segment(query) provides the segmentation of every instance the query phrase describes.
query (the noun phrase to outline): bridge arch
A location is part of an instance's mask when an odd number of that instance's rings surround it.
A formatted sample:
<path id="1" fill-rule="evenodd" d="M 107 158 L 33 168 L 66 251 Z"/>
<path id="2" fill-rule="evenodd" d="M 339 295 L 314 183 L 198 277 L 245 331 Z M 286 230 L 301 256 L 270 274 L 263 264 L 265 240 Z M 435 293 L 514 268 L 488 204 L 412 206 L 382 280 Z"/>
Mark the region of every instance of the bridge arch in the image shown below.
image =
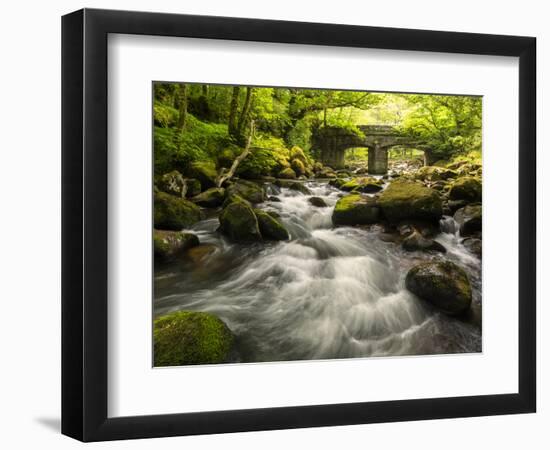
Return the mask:
<path id="1" fill-rule="evenodd" d="M 368 157 L 368 172 L 372 174 L 386 174 L 388 167 L 388 151 L 391 147 L 400 146 L 412 146 L 419 145 L 419 142 L 413 140 L 408 136 L 404 135 L 392 126 L 371 125 L 359 127 L 364 136 L 363 137 L 347 129 L 338 127 L 324 127 L 316 131 L 312 137 L 312 151 L 323 164 L 339 169 L 344 167 L 345 159 L 345 151 L 350 148 L 365 147 L 369 148 Z"/>

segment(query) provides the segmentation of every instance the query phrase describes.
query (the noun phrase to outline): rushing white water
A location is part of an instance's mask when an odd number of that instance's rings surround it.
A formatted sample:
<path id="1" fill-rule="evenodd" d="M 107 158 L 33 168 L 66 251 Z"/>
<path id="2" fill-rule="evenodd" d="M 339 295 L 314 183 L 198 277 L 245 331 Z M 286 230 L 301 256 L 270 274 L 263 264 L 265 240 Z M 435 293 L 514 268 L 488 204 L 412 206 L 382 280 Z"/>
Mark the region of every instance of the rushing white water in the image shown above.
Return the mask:
<path id="1" fill-rule="evenodd" d="M 306 184 L 315 196 L 322 197 L 329 206 L 325 208 L 314 207 L 308 201 L 309 196 L 295 191 L 270 187 L 282 202 L 266 202 L 261 208 L 278 212 L 291 235 L 291 241 L 265 244 L 239 245 L 228 242 L 215 231 L 218 225 L 216 218 L 203 221 L 191 230 L 208 249 L 199 261 L 182 261 L 159 269 L 155 275 L 155 316 L 179 309 L 211 312 L 222 318 L 237 337 L 239 360 L 245 362 L 310 359 L 318 359 L 465 352 L 481 351 L 481 332 L 478 319 L 464 320 L 449 318 L 435 311 L 404 288 L 404 278 L 409 268 L 421 259 L 442 258 L 438 255 L 403 252 L 398 244 L 380 239 L 382 231 L 379 227 L 366 228 L 332 227 L 332 210 L 341 192 L 322 182 L 311 182 Z M 467 270 L 473 285 L 475 310 L 480 311 L 480 262 L 465 249 L 452 228 L 441 228 L 451 232 L 438 234 L 437 240 L 449 250 L 444 257 L 456 261 Z"/>

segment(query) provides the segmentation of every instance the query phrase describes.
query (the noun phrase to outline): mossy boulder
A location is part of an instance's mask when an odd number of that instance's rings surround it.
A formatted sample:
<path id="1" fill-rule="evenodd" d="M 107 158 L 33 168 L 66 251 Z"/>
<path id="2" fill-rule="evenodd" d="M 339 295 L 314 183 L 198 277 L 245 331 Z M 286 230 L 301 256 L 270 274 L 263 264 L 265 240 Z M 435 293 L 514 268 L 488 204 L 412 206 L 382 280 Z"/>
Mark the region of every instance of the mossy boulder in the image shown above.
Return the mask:
<path id="1" fill-rule="evenodd" d="M 340 189 L 342 185 L 343 185 L 347 182 L 345 179 L 341 178 L 334 178 L 329 180 L 328 184 L 335 187 Z"/>
<path id="2" fill-rule="evenodd" d="M 455 200 L 464 200 L 470 202 L 481 202 L 482 198 L 482 185 L 480 181 L 476 178 L 472 177 L 462 177 L 457 180 L 452 184 L 450 189 L 449 194 L 450 199 Z"/>
<path id="3" fill-rule="evenodd" d="M 434 181 L 445 180 L 457 177 L 457 172 L 449 168 L 445 168 L 436 166 L 426 166 L 419 168 L 415 174 L 415 178 L 426 181 Z"/>
<path id="4" fill-rule="evenodd" d="M 160 191 L 180 197 L 186 197 L 187 187 L 186 180 L 180 172 L 176 170 L 160 175 L 156 184 Z"/>
<path id="5" fill-rule="evenodd" d="M 427 262 L 414 266 L 407 274 L 405 282 L 407 289 L 422 299 L 430 303 L 443 312 L 449 315 L 459 315 L 469 310 L 472 299 L 472 289 L 466 272 L 460 267 L 454 263 L 449 261 L 441 262 Z"/>
<path id="6" fill-rule="evenodd" d="M 438 242 L 432 239 L 424 237 L 421 233 L 415 230 L 403 240 L 402 245 L 403 249 L 410 252 L 415 251 L 432 251 L 445 253 L 446 251 L 444 246 Z"/>
<path id="7" fill-rule="evenodd" d="M 200 208 L 190 201 L 159 191 L 154 194 L 154 227 L 161 230 L 180 230 L 191 226 L 203 218 Z"/>
<path id="8" fill-rule="evenodd" d="M 359 194 L 350 194 L 339 199 L 335 206 L 332 217 L 332 221 L 334 225 L 347 225 L 351 226 L 356 225 L 360 225 L 376 223 L 380 217 L 380 211 L 376 199 L 371 197 L 363 196 Z"/>
<path id="9" fill-rule="evenodd" d="M 295 179 L 296 177 L 296 173 L 293 169 L 289 167 L 290 168 L 286 168 L 280 171 L 277 176 L 278 178 L 287 179 Z"/>
<path id="10" fill-rule="evenodd" d="M 454 215 L 454 219 L 459 226 L 460 236 L 470 236 L 481 232 L 482 228 L 482 206 L 478 204 L 468 205 L 456 211 Z"/>
<path id="11" fill-rule="evenodd" d="M 351 191 L 367 193 L 374 193 L 378 192 L 383 189 L 383 183 L 379 180 L 375 178 L 369 177 L 361 177 L 357 178 L 354 178 L 340 185 L 340 189 L 350 192 Z"/>
<path id="12" fill-rule="evenodd" d="M 293 159 L 291 162 L 291 167 L 298 176 L 305 175 L 306 173 L 306 167 L 302 161 L 298 159 Z"/>
<path id="13" fill-rule="evenodd" d="M 380 194 L 378 202 L 384 216 L 391 222 L 398 222 L 405 219 L 416 219 L 432 221 L 438 221 L 442 215 L 442 201 L 438 192 L 432 189 L 428 188 L 417 182 L 413 182 L 404 180 L 395 180 Z"/>
<path id="14" fill-rule="evenodd" d="M 290 150 L 290 160 L 298 160 L 302 162 L 304 166 L 309 166 L 310 164 L 308 159 L 304 151 L 301 147 L 297 146 L 293 146 Z"/>
<path id="15" fill-rule="evenodd" d="M 191 201 L 203 207 L 212 208 L 220 206 L 224 202 L 225 196 L 225 188 L 211 188 L 191 198 Z"/>
<path id="16" fill-rule="evenodd" d="M 337 178 L 338 176 L 335 171 L 331 168 L 327 166 L 325 166 L 316 173 L 315 176 L 317 178 L 326 178 L 330 179 L 333 178 Z"/>
<path id="17" fill-rule="evenodd" d="M 256 209 L 254 212 L 256 216 L 262 237 L 266 240 L 284 241 L 290 239 L 290 236 L 287 230 L 281 222 L 276 218 L 272 215 L 264 211 Z"/>
<path id="18" fill-rule="evenodd" d="M 306 187 L 304 183 L 300 182 L 290 182 L 292 183 L 288 183 L 286 187 L 287 187 L 291 190 L 292 190 L 300 192 L 305 195 L 311 195 L 312 193 L 309 188 Z"/>
<path id="19" fill-rule="evenodd" d="M 202 364 L 213 364 L 229 362 L 234 345 L 234 336 L 224 322 L 213 314 L 202 312 L 179 311 L 157 318 L 154 322 L 154 367 Z"/>
<path id="20" fill-rule="evenodd" d="M 216 186 L 217 172 L 214 162 L 208 161 L 193 161 L 189 166 L 187 172 L 190 177 L 195 178 L 199 180 L 203 189 L 207 189 Z"/>
<path id="21" fill-rule="evenodd" d="M 199 245 L 199 240 L 197 236 L 191 233 L 187 233 L 179 231 L 154 230 L 153 236 L 154 246 L 154 252 L 155 260 L 164 261 L 169 261 L 173 259 L 184 252 L 188 249 Z"/>
<path id="22" fill-rule="evenodd" d="M 238 242 L 250 242 L 259 241 L 262 239 L 257 218 L 251 206 L 244 200 L 238 198 L 225 206 L 219 217 L 220 224 L 219 231 L 233 241 Z"/>
<path id="23" fill-rule="evenodd" d="M 260 203 L 266 200 L 266 194 L 264 188 L 258 184 L 254 182 L 245 180 L 239 180 L 232 183 L 227 189 L 227 196 L 237 195 L 246 200 L 252 203 Z"/>
<path id="24" fill-rule="evenodd" d="M 313 196 L 308 199 L 308 201 L 312 206 L 324 208 L 324 207 L 328 207 L 328 206 L 324 199 L 320 197 Z"/>

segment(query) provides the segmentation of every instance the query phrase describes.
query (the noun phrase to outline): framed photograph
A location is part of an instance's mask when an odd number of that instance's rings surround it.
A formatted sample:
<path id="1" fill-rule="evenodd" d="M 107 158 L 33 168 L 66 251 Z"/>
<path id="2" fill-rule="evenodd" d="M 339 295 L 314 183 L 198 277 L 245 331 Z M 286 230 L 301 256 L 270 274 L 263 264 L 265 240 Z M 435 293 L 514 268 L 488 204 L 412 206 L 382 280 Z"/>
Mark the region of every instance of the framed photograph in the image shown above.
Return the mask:
<path id="1" fill-rule="evenodd" d="M 311 23 L 84 9 L 63 17 L 62 26 L 62 261 L 62 433 L 83 441 L 93 441 L 536 412 L 536 343 L 535 38 Z"/>

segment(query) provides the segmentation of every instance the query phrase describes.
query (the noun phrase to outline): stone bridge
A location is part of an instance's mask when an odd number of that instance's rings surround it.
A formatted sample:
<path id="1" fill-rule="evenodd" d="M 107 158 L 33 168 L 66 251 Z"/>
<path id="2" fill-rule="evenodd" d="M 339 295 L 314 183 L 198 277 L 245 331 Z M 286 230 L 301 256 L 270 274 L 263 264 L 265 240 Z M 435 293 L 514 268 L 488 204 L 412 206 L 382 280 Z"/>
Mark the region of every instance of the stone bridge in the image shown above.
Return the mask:
<path id="1" fill-rule="evenodd" d="M 416 147 L 421 144 L 402 134 L 395 127 L 380 125 L 366 125 L 358 127 L 364 135 L 364 139 L 348 129 L 336 127 L 323 127 L 312 135 L 312 151 L 322 163 L 336 169 L 344 168 L 345 152 L 348 148 L 368 147 L 368 172 L 372 174 L 386 174 L 388 166 L 388 150 L 392 147 L 398 146 L 405 147 Z"/>

